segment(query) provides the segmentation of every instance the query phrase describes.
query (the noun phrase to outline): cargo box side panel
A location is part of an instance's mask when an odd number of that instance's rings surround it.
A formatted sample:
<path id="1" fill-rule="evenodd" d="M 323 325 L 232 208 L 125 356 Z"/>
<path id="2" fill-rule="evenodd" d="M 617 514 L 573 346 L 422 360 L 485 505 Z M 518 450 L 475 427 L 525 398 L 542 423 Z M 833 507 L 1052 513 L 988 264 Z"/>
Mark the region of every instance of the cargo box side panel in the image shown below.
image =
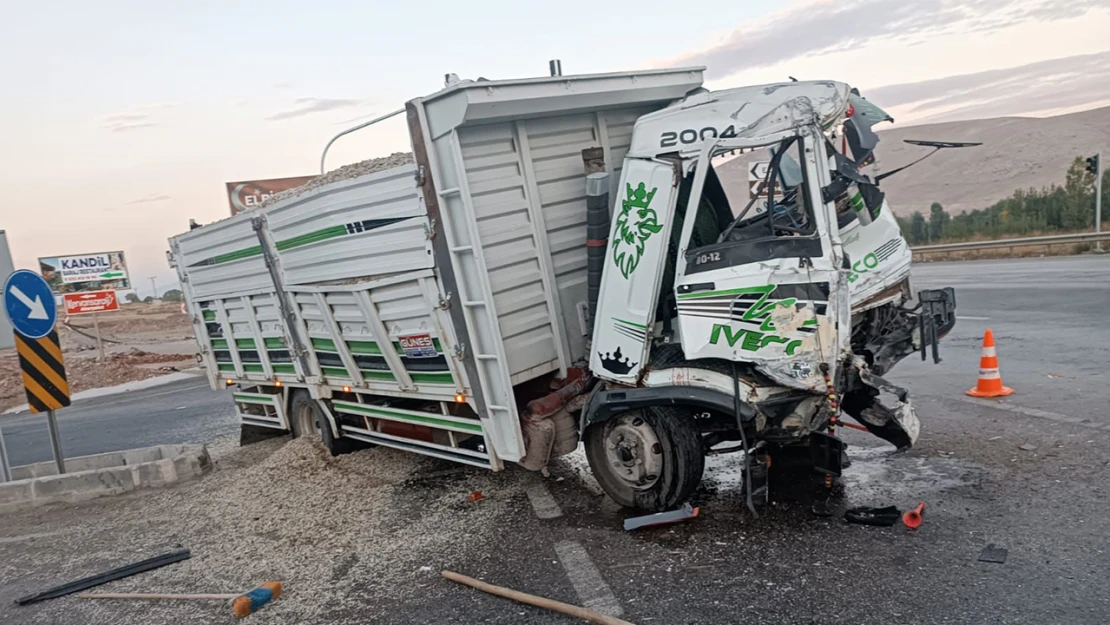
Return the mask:
<path id="1" fill-rule="evenodd" d="M 632 126 L 638 117 L 659 107 L 637 107 L 577 115 L 545 118 L 518 123 L 524 128 L 538 202 L 541 206 L 546 236 L 546 246 L 557 289 L 556 300 L 559 304 L 560 321 L 572 361 L 589 357 L 585 350 L 589 324 L 582 324 L 582 311 L 587 301 L 585 172 L 582 157 L 582 150 L 599 147 L 604 149 L 607 169 L 613 172 L 612 181 L 619 177 L 621 163 L 630 143 Z"/>
<path id="2" fill-rule="evenodd" d="M 264 262 L 257 235 L 251 223 L 252 214 L 246 213 L 182 234 L 176 238 L 179 254 L 176 261 L 190 284 L 192 295 L 199 300 L 225 294 L 239 294 L 252 290 L 273 289 L 273 284 Z"/>
<path id="3" fill-rule="evenodd" d="M 525 125 L 537 195 L 544 219 L 546 243 L 556 287 L 561 324 L 572 361 L 585 357 L 585 338 L 578 305 L 587 301 L 585 179 L 582 149 L 602 147 L 596 113 L 529 120 Z"/>
<path id="4" fill-rule="evenodd" d="M 458 134 L 482 250 L 485 258 L 489 282 L 508 365 L 514 384 L 556 369 L 559 365 L 555 323 L 550 312 L 536 239 L 538 229 L 530 214 L 529 197 L 520 150 L 513 123 L 461 128 Z"/>
<path id="5" fill-rule="evenodd" d="M 317 187 L 301 195 L 283 201 L 267 209 L 268 224 L 280 255 L 286 284 L 299 285 L 397 273 L 429 268 L 434 264 L 427 229 L 426 215 L 417 195 L 414 165 L 405 166 Z"/>
<path id="6" fill-rule="evenodd" d="M 291 287 L 295 304 L 303 321 L 310 347 L 326 383 L 334 387 L 348 386 L 393 396 L 453 401 L 456 394 L 464 391 L 464 382 L 453 358 L 454 338 L 439 320 L 435 302 L 429 300 L 429 289 L 434 290 L 434 277 L 429 270 L 392 277 L 381 285 L 374 282 L 349 285 Z"/>

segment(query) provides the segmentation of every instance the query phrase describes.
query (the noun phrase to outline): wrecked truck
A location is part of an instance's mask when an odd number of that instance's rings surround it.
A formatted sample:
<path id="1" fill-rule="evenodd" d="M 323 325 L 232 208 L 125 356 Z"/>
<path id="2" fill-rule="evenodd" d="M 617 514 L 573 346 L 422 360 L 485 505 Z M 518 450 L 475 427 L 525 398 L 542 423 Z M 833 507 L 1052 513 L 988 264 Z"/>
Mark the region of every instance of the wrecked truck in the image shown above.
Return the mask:
<path id="1" fill-rule="evenodd" d="M 910 252 L 882 192 L 864 170 L 878 142 L 871 126 L 889 117 L 843 83 L 823 81 L 785 83 L 712 92 L 702 89 L 703 68 L 680 69 L 497 81 L 451 79 L 443 90 L 405 104 L 412 155 L 378 166 L 344 168 L 350 176 L 328 174 L 266 206 L 172 237 L 169 255 L 180 279 L 211 387 L 231 387 L 245 442 L 270 434 L 317 435 L 334 455 L 375 444 L 499 471 L 512 462 L 534 471 L 583 444 L 592 472 L 606 492 L 623 506 L 662 511 L 687 500 L 701 480 L 706 454 L 743 451 L 749 494 L 766 494 L 765 477 L 775 455 L 800 454 L 817 474 L 838 475 L 847 458 L 835 428 L 842 413 L 901 449 L 913 445 L 920 429 L 906 392 L 881 378 L 902 357 L 933 350 L 955 322 L 953 290 L 910 290 Z M 728 158 L 765 153 L 752 194 L 728 192 L 716 172 Z"/>

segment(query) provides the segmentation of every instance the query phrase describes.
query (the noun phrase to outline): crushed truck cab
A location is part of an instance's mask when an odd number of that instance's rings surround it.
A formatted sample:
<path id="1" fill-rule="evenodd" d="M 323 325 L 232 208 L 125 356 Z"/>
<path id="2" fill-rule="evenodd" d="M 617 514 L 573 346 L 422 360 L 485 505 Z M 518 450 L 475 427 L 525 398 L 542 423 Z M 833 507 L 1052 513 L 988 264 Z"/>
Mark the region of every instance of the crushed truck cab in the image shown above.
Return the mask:
<path id="1" fill-rule="evenodd" d="M 922 294 L 929 308 L 912 303 L 909 282 L 910 252 L 881 191 L 860 171 L 878 142 L 869 127 L 887 116 L 842 83 L 821 81 L 787 83 L 696 94 L 637 121 L 619 184 L 594 329 L 590 369 L 606 386 L 594 393 L 583 417 L 588 455 L 602 485 L 623 504 L 666 508 L 683 500 L 696 484 L 684 477 L 701 474 L 701 459 L 668 470 L 662 421 L 682 421 L 702 438 L 703 448 L 739 438 L 750 462 L 765 463 L 765 455 L 800 446 L 813 446 L 818 470 L 839 475 L 842 445 L 831 435 L 841 410 L 901 449 L 913 445 L 920 428 L 905 391 L 878 377 L 900 359 L 944 335 L 954 323 L 954 296 L 950 290 Z M 728 196 L 715 171 L 722 156 L 759 150 L 769 153 L 763 186 L 769 199 Z M 853 150 L 843 154 L 833 142 L 842 132 Z"/>
<path id="2" fill-rule="evenodd" d="M 839 474 L 845 451 L 834 430 L 842 411 L 899 448 L 911 446 L 920 429 L 906 393 L 880 377 L 901 359 L 936 346 L 955 321 L 952 290 L 912 292 L 909 285 L 910 252 L 878 185 L 864 173 L 878 139 L 870 127 L 888 117 L 841 82 L 797 82 L 712 92 L 702 89 L 702 67 L 499 81 L 449 79 L 443 90 L 405 104 L 412 152 L 340 168 L 251 210 L 171 238 L 170 261 L 177 271 L 212 388 L 232 387 L 245 443 L 267 435 L 317 436 L 336 455 L 375 444 L 500 471 L 509 461 L 536 471 L 582 444 L 599 484 L 620 504 L 658 511 L 679 505 L 698 486 L 707 454 L 743 450 L 752 496 L 759 494 L 770 456 L 801 452 L 817 473 Z M 756 193 L 730 196 L 715 169 L 727 158 L 765 154 Z"/>

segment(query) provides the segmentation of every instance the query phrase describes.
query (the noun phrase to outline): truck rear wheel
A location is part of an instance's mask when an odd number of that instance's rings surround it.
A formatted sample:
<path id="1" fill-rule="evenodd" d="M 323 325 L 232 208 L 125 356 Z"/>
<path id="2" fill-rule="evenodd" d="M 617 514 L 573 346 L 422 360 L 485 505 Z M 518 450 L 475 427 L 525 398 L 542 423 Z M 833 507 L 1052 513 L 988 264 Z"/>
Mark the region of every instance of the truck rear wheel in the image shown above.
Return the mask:
<path id="1" fill-rule="evenodd" d="M 591 425 L 584 436 L 586 454 L 593 473 L 606 493 L 621 505 L 653 512 L 672 509 L 689 498 L 700 483 L 704 469 L 704 453 L 701 438 L 690 415 L 670 407 L 658 407 L 624 413 L 605 422 Z"/>
<path id="2" fill-rule="evenodd" d="M 296 390 L 291 401 L 290 419 L 294 437 L 313 436 L 318 436 L 332 456 L 350 453 L 365 446 L 351 439 L 335 438 L 323 412 L 315 399 L 314 401 L 306 390 Z"/>

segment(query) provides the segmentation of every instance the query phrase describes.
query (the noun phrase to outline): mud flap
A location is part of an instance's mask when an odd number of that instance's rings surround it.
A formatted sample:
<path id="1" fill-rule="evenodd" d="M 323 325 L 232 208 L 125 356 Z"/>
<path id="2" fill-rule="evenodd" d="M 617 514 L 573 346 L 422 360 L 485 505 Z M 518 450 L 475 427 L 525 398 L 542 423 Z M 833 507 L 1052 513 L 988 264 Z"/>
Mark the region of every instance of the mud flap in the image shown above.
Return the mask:
<path id="1" fill-rule="evenodd" d="M 893 444 L 900 450 L 908 449 L 914 445 L 920 433 L 920 423 L 910 402 L 906 389 L 894 385 L 879 376 L 872 374 L 863 358 L 855 357 L 851 362 L 852 373 L 857 375 L 862 385 L 849 385 L 856 387 L 844 395 L 841 405 L 842 410 L 868 429 L 873 434 Z M 894 399 L 891 408 L 882 403 L 880 399 L 882 393 L 893 395 Z"/>

